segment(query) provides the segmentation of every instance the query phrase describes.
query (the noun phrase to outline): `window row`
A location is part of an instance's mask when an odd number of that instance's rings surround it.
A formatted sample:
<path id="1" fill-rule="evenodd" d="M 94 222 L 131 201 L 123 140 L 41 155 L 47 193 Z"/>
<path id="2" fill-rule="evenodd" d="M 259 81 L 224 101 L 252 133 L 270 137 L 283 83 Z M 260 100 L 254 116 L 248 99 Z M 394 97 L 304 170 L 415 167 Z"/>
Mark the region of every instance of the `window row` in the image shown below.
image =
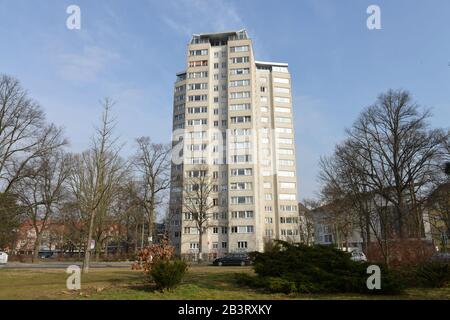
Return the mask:
<path id="1" fill-rule="evenodd" d="M 208 66 L 208 60 L 200 60 L 198 61 L 190 61 L 189 63 L 189 67 L 193 67 Z"/>
<path id="2" fill-rule="evenodd" d="M 206 49 L 203 49 L 199 50 L 190 50 L 190 56 L 209 55 L 208 54 L 208 50 Z"/>

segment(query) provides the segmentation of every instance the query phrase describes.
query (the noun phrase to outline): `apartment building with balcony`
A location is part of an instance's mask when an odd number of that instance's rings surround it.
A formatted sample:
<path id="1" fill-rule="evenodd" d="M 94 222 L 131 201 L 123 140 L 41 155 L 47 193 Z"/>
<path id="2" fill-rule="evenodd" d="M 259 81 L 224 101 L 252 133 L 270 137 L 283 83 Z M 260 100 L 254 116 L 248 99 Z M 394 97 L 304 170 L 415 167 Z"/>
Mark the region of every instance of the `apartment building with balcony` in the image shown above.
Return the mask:
<path id="1" fill-rule="evenodd" d="M 299 241 L 299 222 L 297 199 L 296 165 L 291 84 L 291 77 L 286 63 L 255 61 L 252 42 L 245 30 L 194 35 L 187 48 L 186 70 L 178 73 L 174 91 L 173 121 L 174 139 L 173 143 L 178 159 L 172 163 L 172 184 L 170 196 L 169 238 L 179 254 L 195 254 L 201 248 L 202 253 L 218 256 L 234 252 L 264 251 L 265 242 L 275 239 Z M 207 226 L 200 242 L 198 224 L 186 207 L 186 201 L 192 197 L 189 191 L 196 188 L 189 182 L 191 178 L 207 175 L 213 185 L 208 196 L 212 205 L 208 210 Z"/>

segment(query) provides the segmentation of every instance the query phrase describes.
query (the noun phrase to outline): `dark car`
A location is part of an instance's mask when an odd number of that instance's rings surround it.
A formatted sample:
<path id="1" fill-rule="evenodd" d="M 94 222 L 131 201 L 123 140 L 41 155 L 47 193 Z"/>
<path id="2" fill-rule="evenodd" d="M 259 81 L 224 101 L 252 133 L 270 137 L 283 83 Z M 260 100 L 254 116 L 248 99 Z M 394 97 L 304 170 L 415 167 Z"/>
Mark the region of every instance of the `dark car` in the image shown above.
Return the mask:
<path id="1" fill-rule="evenodd" d="M 44 250 L 39 252 L 39 257 L 42 259 L 49 259 L 54 257 L 54 252 L 52 251 L 46 250 Z"/>
<path id="2" fill-rule="evenodd" d="M 246 254 L 230 254 L 228 255 L 217 259 L 213 261 L 213 265 L 218 266 L 243 266 L 250 265 L 251 261 L 250 257 Z"/>

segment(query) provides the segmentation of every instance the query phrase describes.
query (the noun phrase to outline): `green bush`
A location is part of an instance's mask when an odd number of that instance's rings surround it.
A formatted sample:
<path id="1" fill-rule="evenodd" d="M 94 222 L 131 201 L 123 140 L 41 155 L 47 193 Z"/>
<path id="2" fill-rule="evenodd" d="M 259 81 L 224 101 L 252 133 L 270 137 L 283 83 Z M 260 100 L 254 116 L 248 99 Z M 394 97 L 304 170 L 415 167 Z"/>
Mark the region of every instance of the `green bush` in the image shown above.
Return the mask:
<path id="1" fill-rule="evenodd" d="M 187 262 L 180 260 L 160 260 L 154 264 L 151 270 L 150 275 L 156 284 L 157 288 L 161 290 L 169 289 L 169 290 L 174 288 L 180 284 L 187 270 Z"/>
<path id="2" fill-rule="evenodd" d="M 439 288 L 443 287 L 448 283 L 450 283 L 450 265 L 445 263 L 439 262 L 428 262 L 418 267 L 415 273 L 418 281 L 418 285 L 424 287 L 435 288 Z"/>
<path id="3" fill-rule="evenodd" d="M 347 292 L 360 293 L 398 293 L 402 291 L 403 287 L 397 278 L 390 273 L 387 269 L 381 266 L 381 290 L 369 290 L 366 285 L 368 264 L 350 260 L 350 254 L 329 246 L 308 246 L 277 241 L 266 253 L 253 253 L 254 268 L 257 275 L 253 280 L 241 278 L 241 283 L 254 286 L 262 287 L 272 292 L 331 293 L 343 293 Z"/>

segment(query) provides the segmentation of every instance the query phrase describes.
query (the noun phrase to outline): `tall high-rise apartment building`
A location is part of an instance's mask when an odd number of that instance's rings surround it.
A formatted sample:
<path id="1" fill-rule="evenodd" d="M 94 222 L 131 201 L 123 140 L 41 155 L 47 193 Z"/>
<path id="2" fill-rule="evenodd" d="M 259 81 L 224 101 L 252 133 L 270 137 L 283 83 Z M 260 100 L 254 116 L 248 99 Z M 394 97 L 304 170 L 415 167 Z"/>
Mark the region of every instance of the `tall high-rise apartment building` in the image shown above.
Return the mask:
<path id="1" fill-rule="evenodd" d="M 174 96 L 174 112 L 173 121 L 175 154 L 179 157 L 172 163 L 172 183 L 170 199 L 170 240 L 180 254 L 196 254 L 201 246 L 201 252 L 219 256 L 232 252 L 263 251 L 265 242 L 274 239 L 299 241 L 299 217 L 297 207 L 296 165 L 291 87 L 291 79 L 287 64 L 282 63 L 255 61 L 252 43 L 245 30 L 194 35 L 187 49 L 186 70 L 177 74 Z M 202 236 L 200 241 L 198 221 L 202 222 Z M 192 206 L 203 209 L 196 213 Z M 200 199 L 206 194 L 208 199 Z"/>

